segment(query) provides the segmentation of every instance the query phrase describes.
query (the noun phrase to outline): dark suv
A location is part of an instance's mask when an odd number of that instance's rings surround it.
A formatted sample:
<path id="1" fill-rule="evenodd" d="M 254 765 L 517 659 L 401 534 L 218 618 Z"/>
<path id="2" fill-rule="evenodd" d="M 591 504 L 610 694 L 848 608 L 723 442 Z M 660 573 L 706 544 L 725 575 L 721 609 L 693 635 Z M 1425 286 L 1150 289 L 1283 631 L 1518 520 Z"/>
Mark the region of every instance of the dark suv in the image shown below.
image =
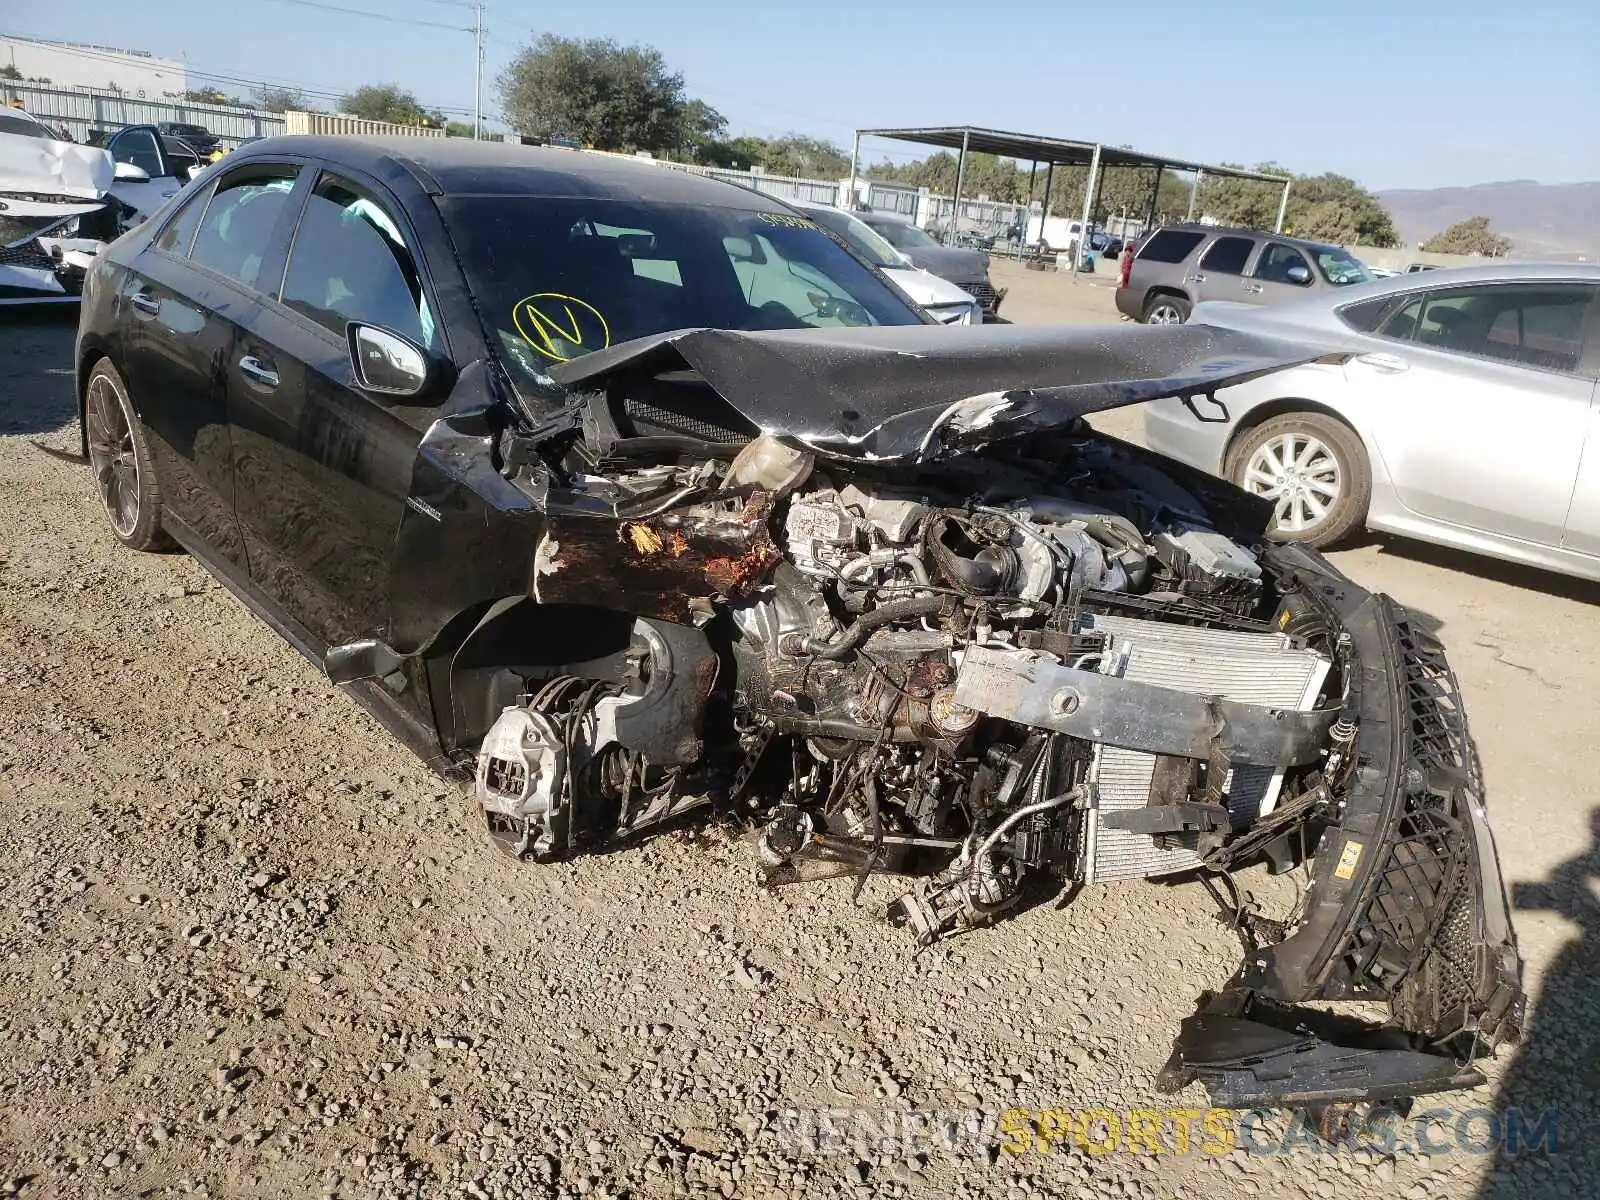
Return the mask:
<path id="1" fill-rule="evenodd" d="M 163 135 L 180 139 L 196 150 L 202 157 L 209 156 L 220 144 L 220 139 L 203 125 L 179 122 L 162 122 L 157 127 Z"/>
<path id="2" fill-rule="evenodd" d="M 1141 242 L 1135 252 L 1123 258 L 1115 305 L 1124 316 L 1151 324 L 1177 324 L 1186 321 L 1194 305 L 1203 301 L 1226 300 L 1259 305 L 1279 303 L 1317 291 L 1372 281 L 1366 266 L 1341 247 L 1252 230 L 1184 223 L 1162 228 Z"/>

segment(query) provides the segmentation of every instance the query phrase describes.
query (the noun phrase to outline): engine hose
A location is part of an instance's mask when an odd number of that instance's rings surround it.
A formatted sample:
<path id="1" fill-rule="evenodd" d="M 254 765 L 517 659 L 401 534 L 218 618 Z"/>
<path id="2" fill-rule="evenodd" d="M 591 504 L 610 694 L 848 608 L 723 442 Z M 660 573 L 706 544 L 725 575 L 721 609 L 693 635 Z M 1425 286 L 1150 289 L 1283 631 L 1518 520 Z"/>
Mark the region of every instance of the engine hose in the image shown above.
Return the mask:
<path id="1" fill-rule="evenodd" d="M 848 562 L 838 571 L 840 584 L 853 588 L 868 587 L 872 586 L 867 578 L 874 569 L 875 565 L 869 556 L 863 555 Z M 926 567 L 918 557 L 910 553 L 902 553 L 895 558 L 895 563 L 906 568 L 912 578 L 913 586 L 929 586 L 932 581 Z M 889 584 L 873 589 L 879 591 L 907 590 L 905 584 Z"/>
<path id="2" fill-rule="evenodd" d="M 1038 802 L 1026 805 L 1014 811 L 984 840 L 973 857 L 973 862 L 980 862 L 1004 835 L 1024 818 L 1036 813 L 1056 808 L 1081 798 L 1082 788 L 1076 787 L 1060 795 Z"/>
<path id="3" fill-rule="evenodd" d="M 779 733 L 814 738 L 827 738 L 860 742 L 885 741 L 898 744 L 914 743 L 921 739 L 910 726 L 900 725 L 890 727 L 886 736 L 883 727 L 869 726 L 843 718 L 822 718 L 769 712 L 765 714 Z"/>
<path id="4" fill-rule="evenodd" d="M 849 627 L 831 641 L 813 636 L 805 639 L 800 648 L 803 654 L 826 660 L 842 659 L 863 642 L 874 629 L 898 621 L 934 615 L 948 611 L 951 602 L 945 597 L 912 597 L 904 600 L 889 602 L 860 617 Z"/>

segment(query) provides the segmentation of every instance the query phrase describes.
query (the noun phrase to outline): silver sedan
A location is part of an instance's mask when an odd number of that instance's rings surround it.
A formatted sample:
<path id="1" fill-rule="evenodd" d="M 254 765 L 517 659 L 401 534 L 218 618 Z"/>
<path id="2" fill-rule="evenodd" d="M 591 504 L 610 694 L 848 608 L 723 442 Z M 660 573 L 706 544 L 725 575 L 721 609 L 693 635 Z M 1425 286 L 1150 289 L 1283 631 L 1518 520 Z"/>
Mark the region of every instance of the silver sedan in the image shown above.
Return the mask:
<path id="1" fill-rule="evenodd" d="M 1423 272 L 1379 281 L 1271 308 L 1219 303 L 1197 305 L 1190 322 L 1272 334 L 1329 349 L 1335 361 L 1314 363 L 1217 392 L 1213 400 L 1161 401 L 1145 407 L 1145 434 L 1151 449 L 1231 480 L 1275 504 L 1275 535 L 1325 547 L 1364 527 L 1398 534 L 1600 580 L 1600 269 L 1577 264 L 1510 264 Z"/>

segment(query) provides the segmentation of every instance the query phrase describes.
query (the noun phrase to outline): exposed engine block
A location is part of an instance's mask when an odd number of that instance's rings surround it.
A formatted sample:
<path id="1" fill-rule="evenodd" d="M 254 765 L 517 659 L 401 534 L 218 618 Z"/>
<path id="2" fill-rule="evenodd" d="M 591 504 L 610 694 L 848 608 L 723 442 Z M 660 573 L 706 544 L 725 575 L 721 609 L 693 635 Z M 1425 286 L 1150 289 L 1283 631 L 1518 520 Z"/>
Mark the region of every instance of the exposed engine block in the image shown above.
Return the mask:
<path id="1" fill-rule="evenodd" d="M 639 647 L 629 674 L 593 684 L 576 678 L 546 682 L 503 713 L 483 744 L 478 763 L 478 796 L 506 848 L 534 857 L 564 854 L 647 828 L 700 803 L 735 804 L 767 819 L 757 856 L 774 874 L 805 871 L 808 858 L 842 858 L 862 873 L 886 868 L 931 873 L 924 888 L 901 901 L 899 914 L 925 941 L 988 921 L 1014 904 L 1034 879 L 1092 881 L 1193 869 L 1232 832 L 1271 810 L 1284 770 L 1152 751 L 1027 706 L 1027 681 L 1048 668 L 1095 697 L 1090 677 L 1189 697 L 1194 708 L 1223 700 L 1309 710 L 1327 677 L 1328 660 L 1254 618 L 1263 598 L 1262 570 L 1251 552 L 1178 508 L 1159 506 L 1138 518 L 1106 502 L 975 486 L 976 495 L 815 478 L 772 505 L 770 522 L 779 560 L 760 586 L 705 613 L 704 631 L 730 667 L 725 731 L 701 759 L 666 761 L 618 726 L 666 670 Z M 811 468 L 788 459 L 795 486 Z M 987 692 L 979 677 L 1010 681 Z M 1114 690 L 1104 703 L 1131 703 Z"/>

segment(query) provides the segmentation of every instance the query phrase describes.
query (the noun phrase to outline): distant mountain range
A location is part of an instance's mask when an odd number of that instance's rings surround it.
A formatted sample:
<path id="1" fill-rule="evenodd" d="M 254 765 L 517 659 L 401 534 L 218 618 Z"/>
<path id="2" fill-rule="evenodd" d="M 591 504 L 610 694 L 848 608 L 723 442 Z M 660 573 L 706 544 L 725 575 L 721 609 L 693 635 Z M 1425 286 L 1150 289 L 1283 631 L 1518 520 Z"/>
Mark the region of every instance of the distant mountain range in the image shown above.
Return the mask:
<path id="1" fill-rule="evenodd" d="M 1428 189 L 1398 189 L 1377 193 L 1389 210 L 1403 243 L 1413 246 L 1461 220 L 1476 216 L 1488 216 L 1493 230 L 1512 239 L 1518 255 L 1569 260 L 1582 254 L 1591 262 L 1600 261 L 1600 182 L 1548 185 L 1527 179 L 1459 187 Z"/>

